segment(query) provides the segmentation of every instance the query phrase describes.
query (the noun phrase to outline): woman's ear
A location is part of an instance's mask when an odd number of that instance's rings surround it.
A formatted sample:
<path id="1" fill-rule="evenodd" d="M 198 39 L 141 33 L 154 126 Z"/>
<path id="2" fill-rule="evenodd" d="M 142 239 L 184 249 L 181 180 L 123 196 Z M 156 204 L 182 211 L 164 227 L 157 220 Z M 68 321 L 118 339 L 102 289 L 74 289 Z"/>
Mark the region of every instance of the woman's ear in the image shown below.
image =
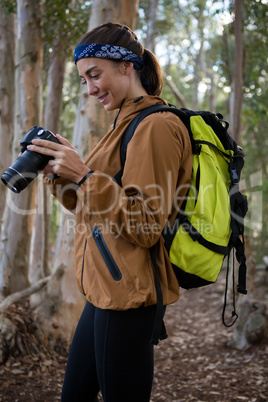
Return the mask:
<path id="1" fill-rule="evenodd" d="M 134 66 L 133 63 L 132 63 L 129 61 L 123 61 L 122 63 L 123 73 L 126 75 L 130 75 L 133 70 Z"/>

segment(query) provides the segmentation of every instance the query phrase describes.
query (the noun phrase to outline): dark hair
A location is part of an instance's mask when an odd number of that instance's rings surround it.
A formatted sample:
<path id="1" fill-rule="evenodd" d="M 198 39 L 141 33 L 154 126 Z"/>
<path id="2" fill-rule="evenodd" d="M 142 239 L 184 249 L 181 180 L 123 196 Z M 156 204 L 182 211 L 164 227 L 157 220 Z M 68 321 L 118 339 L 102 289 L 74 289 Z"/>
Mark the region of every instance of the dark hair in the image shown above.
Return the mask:
<path id="1" fill-rule="evenodd" d="M 127 26 L 116 23 L 108 22 L 97 27 L 88 32 L 81 37 L 77 45 L 77 46 L 92 43 L 115 45 L 123 47 L 131 51 L 144 60 L 144 67 L 140 70 L 136 70 L 142 84 L 149 95 L 160 95 L 163 87 L 163 79 L 161 69 L 158 60 L 152 52 L 144 48 L 133 31 Z"/>

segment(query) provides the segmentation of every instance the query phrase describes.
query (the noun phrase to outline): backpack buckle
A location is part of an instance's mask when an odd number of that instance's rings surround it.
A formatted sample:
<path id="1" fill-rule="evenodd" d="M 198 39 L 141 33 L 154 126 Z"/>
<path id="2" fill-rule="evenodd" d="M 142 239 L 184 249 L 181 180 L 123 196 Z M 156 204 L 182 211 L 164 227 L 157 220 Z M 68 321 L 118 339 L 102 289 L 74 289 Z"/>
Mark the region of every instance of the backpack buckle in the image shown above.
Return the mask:
<path id="1" fill-rule="evenodd" d="M 202 145 L 198 144 L 195 143 L 194 146 L 193 150 L 193 154 L 198 155 L 200 155 L 202 149 Z"/>
<path id="2" fill-rule="evenodd" d="M 237 174 L 235 167 L 234 169 L 231 169 L 231 173 L 230 171 L 231 177 L 233 184 L 238 184 L 239 182 L 239 178 Z"/>

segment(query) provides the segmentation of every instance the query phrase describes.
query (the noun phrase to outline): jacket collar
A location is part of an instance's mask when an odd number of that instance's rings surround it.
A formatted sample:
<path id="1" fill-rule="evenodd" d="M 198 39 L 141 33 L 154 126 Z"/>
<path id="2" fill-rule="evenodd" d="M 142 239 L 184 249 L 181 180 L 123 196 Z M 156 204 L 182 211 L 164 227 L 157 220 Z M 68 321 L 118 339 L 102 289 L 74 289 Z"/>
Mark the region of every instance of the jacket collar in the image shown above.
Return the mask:
<path id="1" fill-rule="evenodd" d="M 124 99 L 122 103 L 119 111 L 115 119 L 114 124 L 114 130 L 123 120 L 127 119 L 129 121 L 133 119 L 140 111 L 150 106 L 157 104 L 167 104 L 161 97 L 157 96 L 153 96 L 147 95 L 148 96 L 143 96 L 136 98 L 134 98 Z"/>

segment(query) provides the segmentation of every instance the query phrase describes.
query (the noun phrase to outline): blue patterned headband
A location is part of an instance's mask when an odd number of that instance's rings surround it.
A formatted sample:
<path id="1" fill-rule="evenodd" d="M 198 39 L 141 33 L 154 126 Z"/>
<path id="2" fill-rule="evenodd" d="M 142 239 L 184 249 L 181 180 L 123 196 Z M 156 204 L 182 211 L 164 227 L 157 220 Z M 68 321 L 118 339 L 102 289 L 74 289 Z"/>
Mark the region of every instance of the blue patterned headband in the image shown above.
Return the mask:
<path id="1" fill-rule="evenodd" d="M 74 53 L 74 63 L 76 64 L 78 60 L 83 58 L 94 57 L 104 58 L 108 59 L 121 60 L 129 61 L 133 63 L 135 70 L 141 70 L 144 64 L 142 59 L 132 52 L 123 47 L 113 45 L 105 44 L 98 44 L 92 43 L 94 44 L 88 44 L 77 46 Z"/>

